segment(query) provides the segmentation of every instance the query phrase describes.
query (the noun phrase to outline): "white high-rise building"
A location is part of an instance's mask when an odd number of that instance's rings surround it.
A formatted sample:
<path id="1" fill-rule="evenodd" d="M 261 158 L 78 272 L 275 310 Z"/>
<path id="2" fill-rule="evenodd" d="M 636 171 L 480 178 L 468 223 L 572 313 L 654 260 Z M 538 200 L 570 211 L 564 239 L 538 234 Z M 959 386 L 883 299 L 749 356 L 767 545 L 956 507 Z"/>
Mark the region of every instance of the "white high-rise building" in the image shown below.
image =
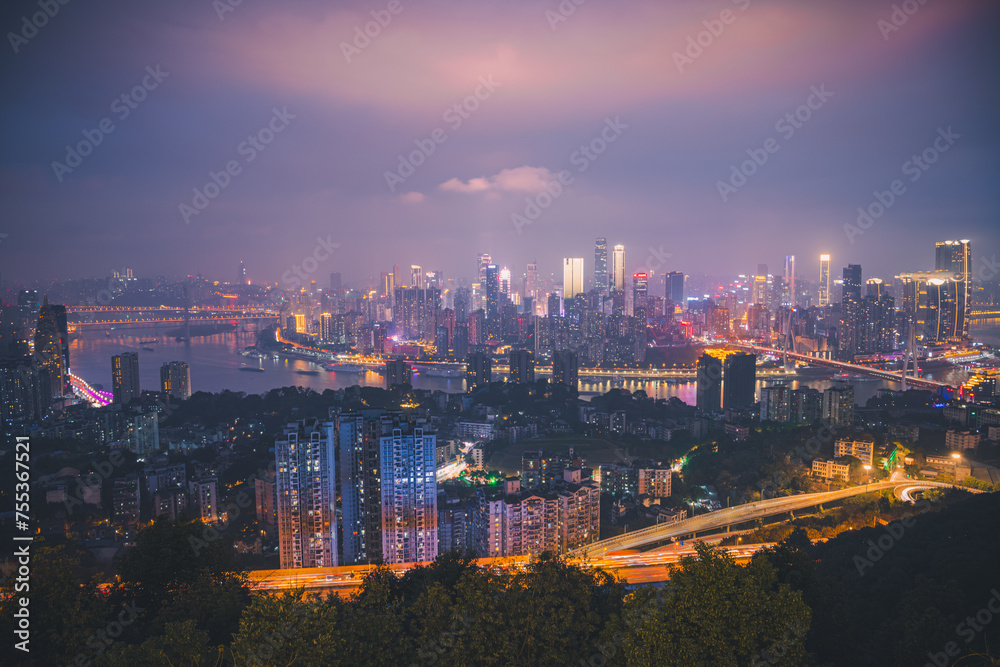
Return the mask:
<path id="1" fill-rule="evenodd" d="M 620 244 L 614 246 L 612 257 L 612 266 L 611 285 L 612 289 L 623 292 L 626 290 L 625 252 L 625 246 Z"/>
<path id="2" fill-rule="evenodd" d="M 333 422 L 317 422 L 307 425 L 304 421 L 287 425 L 283 439 L 275 441 L 275 451 L 280 563 L 281 569 L 337 566 L 337 527 L 335 510 L 336 494 L 335 428 Z"/>
<path id="3" fill-rule="evenodd" d="M 563 291 L 564 299 L 568 300 L 574 298 L 576 295 L 584 292 L 583 285 L 583 278 L 584 262 L 583 258 L 564 258 L 563 263 Z"/>
<path id="4" fill-rule="evenodd" d="M 785 271 L 784 280 L 787 293 L 783 294 L 782 305 L 791 306 L 796 305 L 797 299 L 797 291 L 795 267 L 795 255 L 789 255 L 785 257 Z"/>

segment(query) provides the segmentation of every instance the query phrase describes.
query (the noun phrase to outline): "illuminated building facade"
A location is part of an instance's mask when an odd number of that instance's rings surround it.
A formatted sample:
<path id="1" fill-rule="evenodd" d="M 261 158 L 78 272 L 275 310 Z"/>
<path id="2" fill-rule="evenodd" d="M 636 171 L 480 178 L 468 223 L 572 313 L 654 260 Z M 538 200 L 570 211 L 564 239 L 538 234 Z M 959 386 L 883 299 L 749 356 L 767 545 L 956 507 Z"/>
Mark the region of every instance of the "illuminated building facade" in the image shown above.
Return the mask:
<path id="1" fill-rule="evenodd" d="M 112 367 L 113 403 L 127 404 L 140 395 L 138 354 L 134 352 L 124 352 L 111 358 Z"/>
<path id="2" fill-rule="evenodd" d="M 602 237 L 595 240 L 594 286 L 600 294 L 607 294 L 609 285 L 607 239 Z"/>
<path id="3" fill-rule="evenodd" d="M 614 246 L 612 255 L 611 278 L 611 289 L 620 292 L 624 294 L 626 287 L 625 255 L 625 246 L 620 244 Z"/>
<path id="4" fill-rule="evenodd" d="M 382 544 L 382 560 L 385 564 L 433 561 L 437 556 L 437 487 L 436 474 L 437 446 L 436 435 L 408 422 L 402 422 L 380 438 L 381 464 Z"/>
<path id="5" fill-rule="evenodd" d="M 830 303 L 831 284 L 830 280 L 830 267 L 831 255 L 824 254 L 820 256 L 820 271 L 818 289 L 818 298 L 817 302 L 819 306 L 828 306 Z"/>
<path id="6" fill-rule="evenodd" d="M 568 300 L 573 299 L 576 295 L 584 293 L 583 284 L 583 273 L 584 269 L 583 258 L 563 258 L 563 293 L 564 299 Z"/>
<path id="7" fill-rule="evenodd" d="M 275 442 L 275 452 L 280 564 L 281 569 L 337 566 L 336 478 L 335 425 L 331 422 L 317 422 L 310 424 L 300 422 L 287 425 L 283 437 Z"/>
<path id="8" fill-rule="evenodd" d="M 172 361 L 162 365 L 160 370 L 161 390 L 166 395 L 183 400 L 190 398 L 191 394 L 191 390 L 190 369 L 188 363 L 181 361 Z"/>

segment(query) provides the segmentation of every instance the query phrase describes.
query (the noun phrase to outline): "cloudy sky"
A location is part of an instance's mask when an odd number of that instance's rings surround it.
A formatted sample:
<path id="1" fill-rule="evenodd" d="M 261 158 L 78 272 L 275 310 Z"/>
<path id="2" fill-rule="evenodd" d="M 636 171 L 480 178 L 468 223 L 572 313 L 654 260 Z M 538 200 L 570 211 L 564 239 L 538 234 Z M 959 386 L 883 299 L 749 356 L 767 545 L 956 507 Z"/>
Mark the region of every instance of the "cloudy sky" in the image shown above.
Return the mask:
<path id="1" fill-rule="evenodd" d="M 291 0 L 68 1 L 51 18 L 40 13 L 46 2 L 13 0 L 0 11 L 2 96 L 0 270 L 6 280 L 96 276 L 127 265 L 141 275 L 198 273 L 229 280 L 243 258 L 254 280 L 276 279 L 323 245 L 338 244 L 316 270 L 316 280 L 335 270 L 357 283 L 399 262 L 470 276 L 480 251 L 519 272 L 529 260 L 552 272 L 564 256 L 583 256 L 590 277 L 595 236 L 626 245 L 628 270 L 642 268 L 653 250 L 670 254 L 662 269 L 717 273 L 753 272 L 759 262 L 778 268 L 785 254 L 797 254 L 801 273 L 810 278 L 820 252 L 832 253 L 834 267 L 861 262 L 867 277 L 933 266 L 933 241 L 969 237 L 978 256 L 1000 254 L 997 121 L 1000 8 L 995 2 L 960 0 L 895 3 L 869 0 L 565 1 L 399 0 L 366 2 Z M 883 214 L 858 226 L 858 207 Z"/>

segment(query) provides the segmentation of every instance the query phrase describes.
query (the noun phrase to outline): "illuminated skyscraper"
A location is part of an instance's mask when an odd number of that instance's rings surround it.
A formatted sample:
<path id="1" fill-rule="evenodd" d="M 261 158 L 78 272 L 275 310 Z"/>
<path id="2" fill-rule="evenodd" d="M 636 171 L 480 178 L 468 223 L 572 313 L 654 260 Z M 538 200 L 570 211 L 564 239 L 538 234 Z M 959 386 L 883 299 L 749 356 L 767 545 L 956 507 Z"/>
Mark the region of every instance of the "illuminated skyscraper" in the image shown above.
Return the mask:
<path id="1" fill-rule="evenodd" d="M 486 275 L 488 267 L 493 264 L 491 255 L 488 253 L 481 253 L 477 258 L 478 274 L 480 283 L 484 283 L 486 280 Z"/>
<path id="2" fill-rule="evenodd" d="M 633 314 L 638 317 L 640 312 L 647 313 L 648 281 L 648 274 L 644 272 L 638 272 L 633 274 Z"/>
<path id="3" fill-rule="evenodd" d="M 486 269 L 484 281 L 485 283 L 484 290 L 486 301 L 486 307 L 485 311 L 487 332 L 489 337 L 498 338 L 501 331 L 500 308 L 501 304 L 500 291 L 499 268 L 496 264 L 490 264 Z"/>
<path id="4" fill-rule="evenodd" d="M 527 266 L 525 276 L 524 297 L 537 300 L 538 282 L 538 278 L 537 263 L 528 263 Z"/>
<path id="5" fill-rule="evenodd" d="M 308 425 L 304 422 L 288 424 L 282 439 L 275 441 L 275 452 L 280 564 L 282 569 L 337 566 L 337 556 L 335 427 L 332 422 L 318 422 Z"/>
<path id="6" fill-rule="evenodd" d="M 499 271 L 499 285 L 500 299 L 501 303 L 511 299 L 511 272 L 506 266 Z"/>
<path id="7" fill-rule="evenodd" d="M 854 355 L 859 353 L 860 349 L 862 314 L 862 272 L 861 265 L 847 265 L 843 272 L 843 280 L 841 306 L 841 320 L 838 332 L 838 346 L 841 360 L 851 361 Z"/>
<path id="8" fill-rule="evenodd" d="M 65 305 L 50 305 L 46 296 L 39 311 L 34 340 L 34 360 L 38 371 L 39 391 L 43 411 L 49 407 L 54 399 L 60 398 L 71 391 L 69 380 L 69 340 Z"/>
<path id="9" fill-rule="evenodd" d="M 949 339 L 957 340 L 967 339 L 969 335 L 970 315 L 969 309 L 972 287 L 972 265 L 971 244 L 969 240 L 939 242 L 936 244 L 935 271 L 948 271 L 954 275 L 955 306 L 955 315 L 946 323 L 945 330 Z"/>
<path id="10" fill-rule="evenodd" d="M 138 354 L 134 352 L 124 352 L 112 357 L 113 403 L 127 404 L 140 395 Z"/>
<path id="11" fill-rule="evenodd" d="M 597 239 L 595 243 L 595 270 L 594 274 L 595 286 L 601 294 L 606 294 L 609 286 L 608 273 L 607 239 L 602 237 Z"/>
<path id="12" fill-rule="evenodd" d="M 410 270 L 410 282 L 409 287 L 413 288 L 422 289 L 424 286 L 424 279 L 422 266 L 416 265 L 411 265 Z"/>
<path id="13" fill-rule="evenodd" d="M 583 258 L 563 258 L 563 296 L 565 300 L 569 300 L 584 292 L 583 285 Z"/>
<path id="14" fill-rule="evenodd" d="M 790 306 L 794 306 L 797 301 L 795 263 L 795 255 L 789 255 L 785 257 L 785 268 L 784 283 L 786 292 L 783 294 L 782 305 Z"/>
<path id="15" fill-rule="evenodd" d="M 830 279 L 830 263 L 831 257 L 827 253 L 820 256 L 820 270 L 818 292 L 818 306 L 827 306 L 830 302 L 830 290 L 831 286 Z"/>
<path id="16" fill-rule="evenodd" d="M 191 390 L 190 369 L 188 363 L 181 361 L 172 361 L 162 365 L 160 370 L 161 386 L 161 391 L 169 396 L 183 400 L 190 398 L 191 394 Z"/>
<path id="17" fill-rule="evenodd" d="M 401 422 L 388 433 L 380 437 L 381 464 L 382 558 L 385 564 L 433 561 L 438 555 L 437 516 L 437 447 L 436 434 L 425 432 L 423 428 L 407 422 Z"/>
<path id="18" fill-rule="evenodd" d="M 625 254 L 625 249 L 624 245 L 615 245 L 613 249 L 612 262 L 611 288 L 624 294 L 626 287 Z"/>

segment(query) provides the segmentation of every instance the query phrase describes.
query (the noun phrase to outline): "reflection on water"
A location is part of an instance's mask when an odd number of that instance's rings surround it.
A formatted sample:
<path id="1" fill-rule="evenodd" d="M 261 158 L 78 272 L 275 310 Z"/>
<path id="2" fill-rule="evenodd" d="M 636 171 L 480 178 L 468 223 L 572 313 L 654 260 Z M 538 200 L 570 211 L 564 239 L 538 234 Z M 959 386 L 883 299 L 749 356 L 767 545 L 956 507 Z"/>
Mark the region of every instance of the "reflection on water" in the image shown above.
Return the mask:
<path id="1" fill-rule="evenodd" d="M 189 346 L 157 330 L 132 330 L 117 332 L 110 339 L 102 332 L 85 332 L 71 342 L 70 355 L 72 370 L 90 383 L 111 387 L 111 356 L 124 351 L 139 352 L 141 389 L 159 390 L 159 367 L 166 362 L 176 360 L 186 361 L 191 367 L 192 391 L 220 392 L 228 390 L 262 394 L 274 388 L 295 385 L 310 388 L 318 392 L 357 385 L 382 387 L 384 382 L 383 376 L 372 371 L 360 374 L 331 372 L 307 361 L 285 359 L 260 361 L 243 357 L 238 352 L 256 342 L 256 329 L 195 338 Z M 580 383 L 582 398 L 605 393 L 615 385 L 633 391 L 643 390 L 653 398 L 677 397 L 692 406 L 696 401 L 695 382 L 671 383 L 664 381 L 608 381 Z M 428 377 L 414 374 L 415 388 L 457 393 L 466 390 L 463 378 Z M 856 400 L 861 406 L 881 388 L 900 388 L 897 382 L 877 381 L 854 381 Z M 975 339 L 1000 346 L 1000 320 L 973 329 Z M 968 375 L 958 367 L 928 372 L 927 378 L 954 384 L 963 383 Z M 843 383 L 822 376 L 789 382 L 792 388 L 807 386 L 820 390 Z M 258 366 L 264 369 L 263 373 L 239 371 L 242 366 Z M 758 396 L 761 388 L 775 381 L 757 381 Z M 318 374 L 304 374 L 299 371 L 318 371 Z"/>

